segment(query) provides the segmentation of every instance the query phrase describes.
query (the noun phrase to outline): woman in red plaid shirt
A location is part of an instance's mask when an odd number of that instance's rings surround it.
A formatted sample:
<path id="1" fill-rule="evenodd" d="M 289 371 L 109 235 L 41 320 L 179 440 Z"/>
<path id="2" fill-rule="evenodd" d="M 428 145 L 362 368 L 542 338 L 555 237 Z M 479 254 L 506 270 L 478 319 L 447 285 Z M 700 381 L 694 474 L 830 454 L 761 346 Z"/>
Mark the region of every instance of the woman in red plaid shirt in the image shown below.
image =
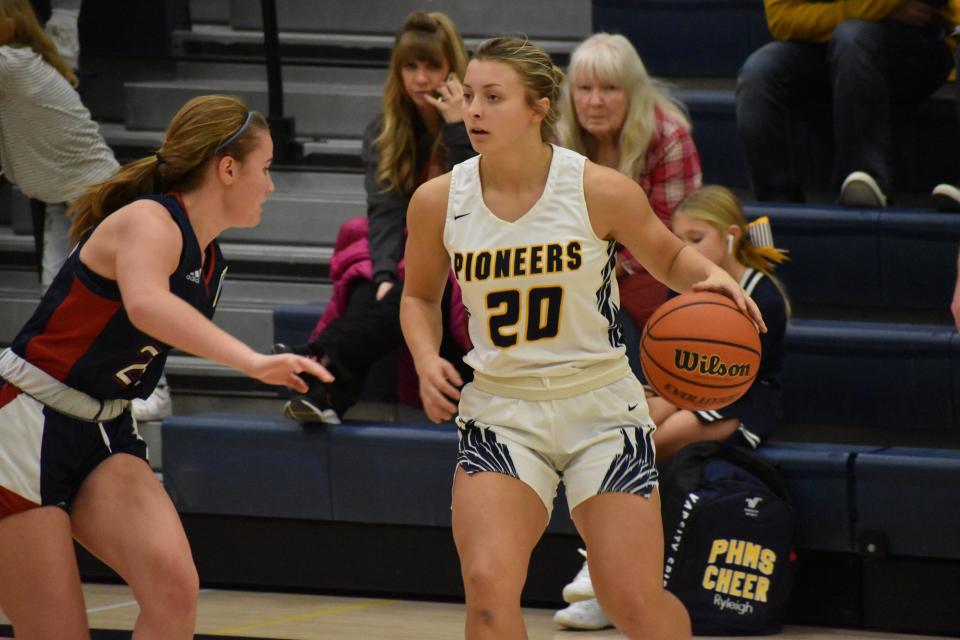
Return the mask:
<path id="1" fill-rule="evenodd" d="M 558 128 L 560 144 L 583 154 L 596 163 L 610 167 L 636 179 L 645 192 L 655 213 L 669 228 L 672 213 L 683 198 L 702 184 L 700 158 L 691 136 L 691 126 L 682 106 L 673 100 L 661 84 L 649 76 L 636 50 L 624 36 L 598 33 L 581 43 L 572 54 Z M 645 270 L 626 248 L 621 247 L 618 254 L 617 272 L 621 304 L 638 328 L 642 328 L 653 311 L 666 300 L 668 289 Z M 583 568 L 563 592 L 564 599 L 572 604 L 555 615 L 555 621 L 562 627 L 595 629 L 612 626 L 595 597 L 585 561 Z"/>
<path id="2" fill-rule="evenodd" d="M 646 193 L 653 211 L 669 226 L 672 212 L 685 195 L 702 185 L 700 158 L 691 136 L 691 126 L 682 106 L 671 98 L 663 86 L 649 75 L 634 47 L 621 35 L 597 33 L 580 44 L 573 53 L 568 71 L 566 96 L 561 104 L 560 144 L 583 154 L 596 163 L 613 168 L 636 179 Z M 625 248 L 620 248 L 617 269 L 622 305 L 639 328 L 643 327 L 650 314 L 667 299 L 667 288 L 651 276 Z"/>

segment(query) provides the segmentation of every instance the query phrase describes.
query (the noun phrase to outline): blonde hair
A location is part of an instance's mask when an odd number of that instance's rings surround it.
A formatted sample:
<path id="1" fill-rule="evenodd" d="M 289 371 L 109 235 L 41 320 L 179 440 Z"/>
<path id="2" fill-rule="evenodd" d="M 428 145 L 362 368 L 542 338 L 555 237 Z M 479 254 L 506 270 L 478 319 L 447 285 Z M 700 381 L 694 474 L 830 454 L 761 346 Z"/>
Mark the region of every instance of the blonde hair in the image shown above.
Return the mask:
<path id="1" fill-rule="evenodd" d="M 242 161 L 256 146 L 256 136 L 259 131 L 270 131 L 262 114 L 249 111 L 239 98 L 215 95 L 192 98 L 175 115 L 166 132 L 163 143 L 157 153 L 123 165 L 110 179 L 89 187 L 72 205 L 73 220 L 70 232 L 72 240 L 76 242 L 106 216 L 142 195 L 172 191 L 187 191 L 197 186 L 202 180 L 205 168 L 213 159 L 227 155 Z"/>
<path id="2" fill-rule="evenodd" d="M 788 315 L 790 311 L 790 304 L 783 285 L 772 273 L 775 266 L 789 259 L 784 252 L 772 246 L 756 246 L 752 243 L 741 203 L 729 189 L 716 185 L 705 185 L 687 194 L 672 214 L 672 218 L 681 215 L 704 222 L 715 228 L 722 234 L 726 234 L 731 225 L 740 228 L 740 234 L 734 250 L 734 257 L 739 263 L 760 271 L 767 275 L 780 291 L 784 299 Z"/>
<path id="3" fill-rule="evenodd" d="M 554 65 L 548 53 L 543 49 L 531 43 L 527 39 L 509 36 L 501 36 L 486 40 L 479 45 L 474 53 L 473 59 L 499 62 L 507 64 L 517 72 L 526 90 L 528 104 L 533 107 L 536 101 L 542 98 L 549 99 L 549 107 L 541 123 L 541 138 L 545 141 L 554 139 L 555 127 L 559 117 L 558 107 L 564 75 L 562 70 Z"/>
<path id="4" fill-rule="evenodd" d="M 29 0 L 0 0 L 0 19 L 12 19 L 15 25 L 14 35 L 10 41 L 2 44 L 14 47 L 26 47 L 31 49 L 39 55 L 74 87 L 78 85 L 78 78 L 68 64 L 63 60 L 52 41 L 42 28 L 34 12 Z"/>
<path id="5" fill-rule="evenodd" d="M 411 195 L 416 186 L 415 166 L 417 153 L 414 131 L 415 105 L 404 89 L 402 75 L 402 66 L 413 60 L 427 60 L 439 64 L 446 60 L 451 70 L 462 82 L 467 62 L 467 54 L 460 34 L 450 19 L 443 12 L 416 12 L 410 13 L 396 37 L 382 101 L 381 130 L 375 142 L 379 155 L 376 176 L 379 183 L 385 185 L 387 190 L 396 190 L 406 195 Z M 442 136 L 437 136 L 431 154 L 445 154 Z"/>
<path id="6" fill-rule="evenodd" d="M 619 136 L 618 145 L 619 155 L 618 170 L 633 179 L 646 174 L 646 155 L 649 144 L 656 131 L 656 108 L 678 120 L 689 131 L 693 130 L 684 108 L 670 93 L 668 86 L 650 76 L 633 45 L 624 36 L 597 32 L 578 45 L 571 56 L 561 109 L 559 138 L 562 145 L 585 155 L 587 151 L 585 137 L 589 135 L 578 122 L 574 102 L 574 92 L 578 84 L 589 79 L 622 87 L 627 96 L 628 108 Z"/>

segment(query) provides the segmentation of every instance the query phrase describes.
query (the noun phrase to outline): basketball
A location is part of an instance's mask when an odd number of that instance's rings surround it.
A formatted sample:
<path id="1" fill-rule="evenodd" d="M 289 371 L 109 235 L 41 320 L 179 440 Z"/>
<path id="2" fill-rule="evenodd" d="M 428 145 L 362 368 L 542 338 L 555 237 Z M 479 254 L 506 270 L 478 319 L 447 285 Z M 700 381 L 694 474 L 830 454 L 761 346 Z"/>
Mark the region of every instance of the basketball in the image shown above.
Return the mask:
<path id="1" fill-rule="evenodd" d="M 661 397 L 678 407 L 691 410 L 717 409 L 729 405 L 746 393 L 757 375 L 761 359 L 761 346 L 757 330 L 748 316 L 739 310 L 733 300 L 721 294 L 710 292 L 694 292 L 680 295 L 661 305 L 649 319 L 644 329 L 640 345 L 640 361 L 648 382 Z"/>

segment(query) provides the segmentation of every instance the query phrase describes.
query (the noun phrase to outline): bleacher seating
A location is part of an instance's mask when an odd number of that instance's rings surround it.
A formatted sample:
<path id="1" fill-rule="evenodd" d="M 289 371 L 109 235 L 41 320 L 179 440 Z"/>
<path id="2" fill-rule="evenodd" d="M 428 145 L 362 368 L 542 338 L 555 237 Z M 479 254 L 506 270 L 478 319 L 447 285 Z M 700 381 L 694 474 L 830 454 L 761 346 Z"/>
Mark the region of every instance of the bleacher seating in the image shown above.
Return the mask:
<path id="1" fill-rule="evenodd" d="M 856 584 L 838 617 L 816 621 L 903 630 L 908 621 L 891 617 L 898 601 L 926 593 L 942 605 L 911 630 L 960 630 L 958 592 L 937 587 L 960 576 L 960 522 L 953 495 L 960 478 L 960 343 L 947 312 L 960 238 L 960 216 L 912 210 L 859 211 L 819 206 L 749 205 L 747 217 L 770 216 L 778 246 L 789 249 L 791 260 L 778 270 L 794 305 L 784 372 L 787 435 L 761 449 L 785 476 L 799 516 L 799 584 L 811 583 L 814 594 L 836 565 Z M 452 425 L 360 419 L 337 426 L 300 425 L 279 416 L 274 390 L 180 354 L 167 367 L 176 393 L 203 395 L 261 395 L 268 411 L 178 414 L 163 423 L 163 480 L 188 525 L 203 580 L 232 584 L 303 586 L 456 597 L 459 580 L 448 529 L 457 434 Z M 327 267 L 339 223 L 365 211 L 358 138 L 377 107 L 395 27 L 417 1 L 374 0 L 373 4 L 292 0 L 279 4 L 287 115 L 295 116 L 297 139 L 308 156 L 303 165 L 280 167 L 273 173 L 278 192 L 267 202 L 259 228 L 227 231 L 222 240 L 231 269 L 217 323 L 265 351 L 272 341 L 299 344 L 310 333 L 331 292 Z M 706 181 L 743 189 L 749 184 L 735 121 L 734 78 L 746 55 L 768 40 L 761 0 L 563 0 L 544 13 L 542 2 L 459 3 L 451 0 L 435 7 L 452 14 L 470 43 L 520 23 L 561 62 L 591 29 L 622 32 L 633 40 L 652 75 L 674 80 L 692 118 Z M 215 90 L 248 97 L 253 108 L 267 109 L 257 0 L 190 0 L 191 14 L 204 28 L 172 33 L 173 56 L 151 64 L 89 56 L 83 62 L 88 102 L 120 156 L 156 149 L 163 127 L 186 98 Z M 959 181 L 959 135 L 951 86 L 919 104 L 896 107 L 897 189 L 925 193 L 938 181 Z M 7 342 L 37 301 L 30 229 L 0 216 L 0 343 Z M 564 549 L 558 560 L 530 571 L 540 602 L 556 602 L 561 584 L 575 571 L 577 538 L 561 493 L 543 546 Z M 827 113 L 810 111 L 810 124 L 800 126 L 801 164 L 815 189 L 830 189 L 831 145 Z M 362 403 L 394 403 L 396 364 L 389 356 L 375 366 L 364 387 Z M 223 544 L 224 534 L 264 536 L 270 566 L 254 552 L 237 554 Z M 356 555 L 316 569 L 302 553 L 326 554 L 346 534 Z M 419 558 L 442 559 L 443 584 L 416 579 Z M 929 448 L 907 447 L 922 430 Z M 420 547 L 401 557 L 396 541 Z M 825 558 L 823 569 L 811 569 L 811 558 Z M 282 558 L 286 541 L 299 552 Z M 803 438 L 809 426 L 819 439 Z"/>

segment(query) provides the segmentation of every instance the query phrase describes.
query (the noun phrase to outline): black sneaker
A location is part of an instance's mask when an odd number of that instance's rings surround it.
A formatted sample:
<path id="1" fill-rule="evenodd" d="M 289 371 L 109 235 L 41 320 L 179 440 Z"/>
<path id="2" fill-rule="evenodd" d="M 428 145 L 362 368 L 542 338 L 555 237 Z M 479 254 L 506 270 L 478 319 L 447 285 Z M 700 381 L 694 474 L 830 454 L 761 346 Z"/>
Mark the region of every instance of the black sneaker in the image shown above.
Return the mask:
<path id="1" fill-rule="evenodd" d="M 301 422 L 332 424 L 341 424 L 340 418 L 336 411 L 331 408 L 328 397 L 329 393 L 323 382 L 309 377 L 301 376 L 310 387 L 309 391 L 305 394 L 297 394 L 284 404 L 283 415 L 291 419 Z M 273 354 L 294 353 L 305 356 L 308 349 L 304 348 L 291 347 L 283 343 L 275 343 L 272 348 Z"/>

